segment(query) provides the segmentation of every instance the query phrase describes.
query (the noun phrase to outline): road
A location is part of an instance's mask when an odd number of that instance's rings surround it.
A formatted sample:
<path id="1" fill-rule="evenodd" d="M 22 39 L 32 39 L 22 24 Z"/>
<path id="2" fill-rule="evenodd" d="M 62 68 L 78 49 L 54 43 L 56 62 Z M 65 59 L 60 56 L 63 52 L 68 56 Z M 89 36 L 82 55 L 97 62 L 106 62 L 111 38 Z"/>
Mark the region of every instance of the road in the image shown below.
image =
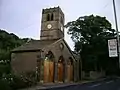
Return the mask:
<path id="1" fill-rule="evenodd" d="M 98 81 L 90 83 L 80 85 L 80 84 L 73 86 L 66 87 L 62 88 L 55 88 L 50 90 L 120 90 L 120 78 L 116 78 L 118 79 L 113 80 L 115 79 L 110 79 Z"/>

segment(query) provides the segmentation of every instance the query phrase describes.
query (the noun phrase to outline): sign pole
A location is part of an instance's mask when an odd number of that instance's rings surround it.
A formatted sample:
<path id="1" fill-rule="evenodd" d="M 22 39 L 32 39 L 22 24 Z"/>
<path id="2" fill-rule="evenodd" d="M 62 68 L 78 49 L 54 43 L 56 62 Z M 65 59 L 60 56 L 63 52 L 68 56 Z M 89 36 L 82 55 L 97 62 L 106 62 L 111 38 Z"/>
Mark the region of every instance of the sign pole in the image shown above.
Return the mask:
<path id="1" fill-rule="evenodd" d="M 117 21 L 116 9 L 115 4 L 115 0 L 113 0 L 113 4 L 114 14 L 116 27 L 117 37 L 117 42 L 118 48 L 118 52 L 119 64 L 119 69 L 120 67 L 120 45 L 119 34 Z"/>

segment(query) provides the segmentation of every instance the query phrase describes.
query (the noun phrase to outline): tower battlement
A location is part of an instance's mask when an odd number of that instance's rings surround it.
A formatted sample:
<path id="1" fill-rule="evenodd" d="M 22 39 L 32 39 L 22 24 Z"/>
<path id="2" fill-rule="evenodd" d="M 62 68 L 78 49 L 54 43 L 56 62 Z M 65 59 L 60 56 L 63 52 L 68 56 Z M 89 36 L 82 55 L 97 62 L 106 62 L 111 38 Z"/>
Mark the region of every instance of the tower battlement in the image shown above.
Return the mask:
<path id="1" fill-rule="evenodd" d="M 64 14 L 59 6 L 57 7 L 50 8 L 52 7 L 48 8 L 42 9 L 42 14 L 44 14 L 52 12 L 58 12 L 58 11 L 62 13 L 63 14 Z"/>

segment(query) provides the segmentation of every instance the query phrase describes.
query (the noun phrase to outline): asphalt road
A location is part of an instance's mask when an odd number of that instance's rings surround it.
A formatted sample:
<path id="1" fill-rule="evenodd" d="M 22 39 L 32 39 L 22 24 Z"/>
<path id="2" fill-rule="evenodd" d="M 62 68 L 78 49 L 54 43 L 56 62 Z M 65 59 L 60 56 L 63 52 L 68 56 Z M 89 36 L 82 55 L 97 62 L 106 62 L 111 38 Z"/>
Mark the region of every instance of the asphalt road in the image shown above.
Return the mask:
<path id="1" fill-rule="evenodd" d="M 50 90 L 120 90 L 120 78 L 116 78 L 118 79 L 108 79 L 94 82 L 80 85 L 80 84 L 73 86 L 66 87 L 62 88 L 55 88 Z"/>

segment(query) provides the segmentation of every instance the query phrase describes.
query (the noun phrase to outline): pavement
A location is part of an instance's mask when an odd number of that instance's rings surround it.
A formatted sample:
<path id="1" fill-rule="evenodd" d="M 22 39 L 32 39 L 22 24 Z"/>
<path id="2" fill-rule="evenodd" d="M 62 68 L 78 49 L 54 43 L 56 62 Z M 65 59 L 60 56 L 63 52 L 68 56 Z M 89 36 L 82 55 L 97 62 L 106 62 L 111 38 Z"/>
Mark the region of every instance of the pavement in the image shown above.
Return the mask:
<path id="1" fill-rule="evenodd" d="M 98 81 L 81 84 L 78 84 L 73 86 L 63 87 L 55 88 L 47 89 L 50 90 L 120 90 L 120 78 L 112 79 L 114 78 L 108 78 L 110 79 L 106 79 Z"/>
<path id="2" fill-rule="evenodd" d="M 35 86 L 23 89 L 19 89 L 22 90 L 45 90 L 54 89 L 67 87 L 71 86 L 75 86 L 80 84 L 84 84 L 92 82 L 94 82 L 94 80 L 82 80 L 82 81 L 75 83 L 76 82 L 66 83 L 50 83 L 42 84 Z M 107 78 L 103 78 L 98 80 L 96 81 L 100 81 L 105 79 Z"/>
<path id="3" fill-rule="evenodd" d="M 64 88 L 65 87 L 77 85 L 79 83 L 74 83 L 70 82 L 72 83 L 48 83 L 35 86 L 23 89 L 19 89 L 22 90 L 47 90 L 55 88 Z"/>
<path id="4" fill-rule="evenodd" d="M 47 84 L 39 85 L 34 87 L 23 89 L 21 90 L 120 90 L 120 78 L 112 79 L 114 78 L 101 78 L 103 79 L 99 79 L 94 81 L 95 80 L 91 81 L 88 81 L 84 80 L 80 82 L 76 83 L 58 83 L 54 84 L 56 83 L 52 84 L 54 83 L 49 84 L 51 83 Z"/>

